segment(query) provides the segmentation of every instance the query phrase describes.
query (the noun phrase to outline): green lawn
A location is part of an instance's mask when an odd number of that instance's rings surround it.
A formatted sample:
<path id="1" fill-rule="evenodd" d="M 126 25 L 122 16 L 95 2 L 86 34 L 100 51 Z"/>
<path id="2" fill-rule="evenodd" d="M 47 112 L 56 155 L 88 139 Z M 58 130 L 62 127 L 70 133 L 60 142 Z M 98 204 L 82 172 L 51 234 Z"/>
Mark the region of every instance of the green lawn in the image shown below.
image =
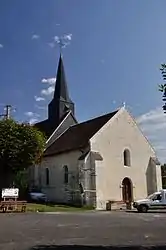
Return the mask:
<path id="1" fill-rule="evenodd" d="M 27 206 L 26 211 L 29 212 L 76 212 L 89 210 L 93 210 L 93 208 L 87 207 L 82 207 L 80 208 L 74 207 L 63 205 L 48 205 L 38 204 L 28 203 Z"/>

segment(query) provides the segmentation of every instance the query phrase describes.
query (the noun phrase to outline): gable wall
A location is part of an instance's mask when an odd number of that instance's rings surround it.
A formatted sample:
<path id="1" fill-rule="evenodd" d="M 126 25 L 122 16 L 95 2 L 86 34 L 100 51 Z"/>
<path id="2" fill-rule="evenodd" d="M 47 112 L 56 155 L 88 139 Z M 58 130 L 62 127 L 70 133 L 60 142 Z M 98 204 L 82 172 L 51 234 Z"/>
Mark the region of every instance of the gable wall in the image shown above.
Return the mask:
<path id="1" fill-rule="evenodd" d="M 155 153 L 140 131 L 135 123 L 131 117 L 125 109 L 121 109 L 91 140 L 91 148 L 93 151 L 97 151 L 103 156 L 103 161 L 96 161 L 96 178 L 97 200 L 97 206 L 100 208 L 105 207 L 106 200 L 114 200 L 118 201 L 122 200 L 122 186 L 121 188 L 122 181 L 125 177 L 129 177 L 132 180 L 134 188 L 133 189 L 134 198 L 137 199 L 145 197 L 147 194 L 146 171 L 149 161 L 150 156 L 155 156 Z M 123 152 L 125 148 L 129 148 L 131 155 L 131 167 L 124 167 L 123 156 Z"/>

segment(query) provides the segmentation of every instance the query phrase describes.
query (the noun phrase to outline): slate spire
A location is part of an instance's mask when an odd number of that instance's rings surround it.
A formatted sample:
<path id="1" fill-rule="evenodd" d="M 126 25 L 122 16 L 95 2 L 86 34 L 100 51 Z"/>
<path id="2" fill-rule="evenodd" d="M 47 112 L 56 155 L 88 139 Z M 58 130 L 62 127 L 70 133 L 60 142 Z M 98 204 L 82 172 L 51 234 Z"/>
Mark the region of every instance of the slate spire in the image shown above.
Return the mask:
<path id="1" fill-rule="evenodd" d="M 57 71 L 56 82 L 54 94 L 54 99 L 58 99 L 62 98 L 66 101 L 70 102 L 70 100 L 68 90 L 66 79 L 64 67 L 61 53 L 60 55 L 59 62 Z"/>
<path id="2" fill-rule="evenodd" d="M 66 80 L 65 73 L 62 56 L 60 52 L 60 55 L 57 72 L 56 78 L 55 89 L 54 93 L 53 98 L 49 104 L 48 107 L 48 117 L 47 119 L 42 121 L 35 124 L 35 126 L 43 132 L 44 132 L 47 137 L 49 138 L 50 136 L 64 119 L 68 114 L 70 112 L 72 112 L 72 116 L 76 121 L 74 113 L 74 104 L 71 99 L 70 99 Z M 73 120 L 72 119 L 68 119 L 63 127 L 63 129 L 69 127 L 73 124 Z"/>
<path id="3" fill-rule="evenodd" d="M 62 56 L 60 53 L 60 55 L 56 78 L 55 89 L 52 101 L 50 103 L 48 109 L 48 120 L 51 122 L 52 126 L 57 126 L 61 121 L 62 117 L 64 117 L 68 111 L 72 111 L 72 112 L 74 116 L 74 104 L 71 100 L 69 96 L 69 94 L 67 84 L 64 67 Z"/>

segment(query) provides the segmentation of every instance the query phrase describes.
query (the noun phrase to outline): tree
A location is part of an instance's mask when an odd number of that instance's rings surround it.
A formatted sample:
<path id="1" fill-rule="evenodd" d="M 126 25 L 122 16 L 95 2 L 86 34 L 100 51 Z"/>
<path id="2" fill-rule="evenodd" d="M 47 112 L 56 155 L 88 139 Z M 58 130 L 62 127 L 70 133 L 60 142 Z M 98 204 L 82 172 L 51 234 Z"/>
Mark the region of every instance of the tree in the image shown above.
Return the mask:
<path id="1" fill-rule="evenodd" d="M 166 186 L 166 164 L 163 164 L 161 167 L 162 183 L 162 188 L 164 188 L 165 190 Z"/>
<path id="2" fill-rule="evenodd" d="M 24 171 L 30 166 L 38 162 L 42 156 L 45 146 L 45 142 L 46 140 L 43 134 L 34 127 L 29 124 L 23 123 L 19 123 L 11 119 L 4 119 L 0 121 L 0 187 L 7 187 L 13 184 L 14 178 L 20 174 L 17 173 Z"/>
<path id="3" fill-rule="evenodd" d="M 161 64 L 161 68 L 160 69 L 164 83 L 165 84 L 160 84 L 159 87 L 159 91 L 163 93 L 162 100 L 165 102 L 162 108 L 163 108 L 165 114 L 166 112 L 166 64 Z"/>

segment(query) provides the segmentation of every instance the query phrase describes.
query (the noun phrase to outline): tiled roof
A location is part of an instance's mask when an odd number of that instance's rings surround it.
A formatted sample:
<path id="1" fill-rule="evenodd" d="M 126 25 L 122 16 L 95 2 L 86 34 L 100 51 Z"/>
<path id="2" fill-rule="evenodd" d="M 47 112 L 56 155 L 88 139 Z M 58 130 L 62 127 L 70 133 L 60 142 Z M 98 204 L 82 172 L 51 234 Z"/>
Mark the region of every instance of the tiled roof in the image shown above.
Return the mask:
<path id="1" fill-rule="evenodd" d="M 43 121 L 42 121 L 35 124 L 34 126 L 46 135 L 46 137 L 49 137 L 50 136 L 52 131 L 51 130 L 50 128 L 48 119 Z"/>
<path id="2" fill-rule="evenodd" d="M 58 154 L 78 149 L 85 147 L 88 143 L 90 138 L 95 134 L 118 112 L 118 110 L 115 111 L 104 115 L 72 126 L 67 129 L 56 141 L 47 148 L 44 154 L 44 156 L 46 156 Z"/>

